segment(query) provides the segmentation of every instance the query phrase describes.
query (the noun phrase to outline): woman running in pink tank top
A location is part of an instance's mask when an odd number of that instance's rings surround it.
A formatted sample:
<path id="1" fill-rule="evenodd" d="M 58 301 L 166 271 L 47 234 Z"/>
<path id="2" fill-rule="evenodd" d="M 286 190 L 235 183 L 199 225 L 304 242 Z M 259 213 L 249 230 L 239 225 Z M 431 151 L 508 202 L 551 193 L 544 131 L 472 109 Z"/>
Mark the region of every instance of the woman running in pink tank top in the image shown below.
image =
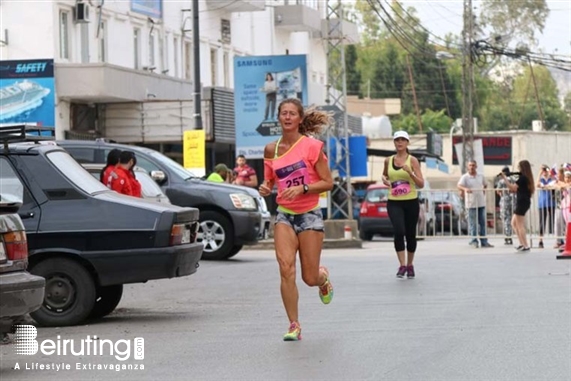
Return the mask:
<path id="1" fill-rule="evenodd" d="M 298 290 L 296 284 L 296 255 L 299 251 L 303 281 L 310 287 L 318 287 L 321 301 L 325 304 L 329 304 L 333 296 L 333 287 L 330 281 L 328 269 L 319 265 L 324 235 L 324 225 L 319 204 L 319 194 L 331 190 L 334 185 L 321 141 L 309 136 L 319 133 L 322 128 L 330 124 L 331 118 L 327 113 L 311 109 L 305 111 L 299 99 L 286 99 L 278 106 L 278 116 L 283 135 L 277 141 L 266 145 L 264 153 L 264 180 L 259 189 L 260 195 L 268 196 L 275 185 L 278 189 L 277 203 L 278 207 L 274 231 L 274 239 L 276 255 L 279 266 L 281 279 L 281 295 L 289 322 L 289 328 L 283 339 L 287 341 L 296 341 L 301 339 L 301 327 L 298 319 Z"/>

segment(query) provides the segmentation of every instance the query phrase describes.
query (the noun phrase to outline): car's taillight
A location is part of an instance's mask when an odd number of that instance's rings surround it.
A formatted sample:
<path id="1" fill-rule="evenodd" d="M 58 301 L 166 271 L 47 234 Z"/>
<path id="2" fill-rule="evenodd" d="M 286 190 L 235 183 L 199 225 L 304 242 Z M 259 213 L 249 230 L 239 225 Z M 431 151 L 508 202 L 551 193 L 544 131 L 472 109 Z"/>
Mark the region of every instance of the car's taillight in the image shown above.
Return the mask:
<path id="1" fill-rule="evenodd" d="M 360 214 L 366 214 L 368 210 L 368 204 L 365 202 L 364 201 L 361 205 L 360 212 Z"/>
<path id="2" fill-rule="evenodd" d="M 24 231 L 19 231 L 15 232 L 10 232 L 2 234 L 2 239 L 5 247 L 5 251 L 8 259 L 11 260 L 20 260 L 27 259 L 28 255 L 28 250 L 26 234 Z"/>
<path id="3" fill-rule="evenodd" d="M 191 233 L 190 228 L 183 224 L 174 224 L 171 230 L 170 244 L 171 246 L 191 243 Z"/>
<path id="4" fill-rule="evenodd" d="M 451 204 L 439 204 L 436 206 L 440 209 L 445 210 L 450 210 L 451 208 Z"/>

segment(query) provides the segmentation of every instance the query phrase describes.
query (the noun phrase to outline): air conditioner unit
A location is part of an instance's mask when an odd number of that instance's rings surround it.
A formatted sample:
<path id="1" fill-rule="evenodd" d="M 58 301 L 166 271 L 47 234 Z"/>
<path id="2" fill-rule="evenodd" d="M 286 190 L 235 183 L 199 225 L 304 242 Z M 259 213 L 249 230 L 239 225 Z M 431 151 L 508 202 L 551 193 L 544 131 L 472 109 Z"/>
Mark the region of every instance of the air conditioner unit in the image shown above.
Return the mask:
<path id="1" fill-rule="evenodd" d="M 89 5 L 85 3 L 81 2 L 77 2 L 74 10 L 75 20 L 76 23 L 85 23 L 89 22 L 90 12 Z"/>

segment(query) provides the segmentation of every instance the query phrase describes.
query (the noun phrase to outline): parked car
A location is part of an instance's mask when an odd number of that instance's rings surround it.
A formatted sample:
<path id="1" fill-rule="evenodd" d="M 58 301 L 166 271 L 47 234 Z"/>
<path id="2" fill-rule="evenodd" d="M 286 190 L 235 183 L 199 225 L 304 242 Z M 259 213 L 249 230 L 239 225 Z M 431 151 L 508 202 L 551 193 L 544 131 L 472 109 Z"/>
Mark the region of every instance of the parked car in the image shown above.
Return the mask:
<path id="1" fill-rule="evenodd" d="M 105 163 L 108 152 L 114 148 L 134 151 L 137 158 L 137 165 L 145 169 L 160 186 L 174 205 L 199 208 L 200 212 L 200 225 L 198 235 L 198 241 L 203 243 L 204 247 L 203 259 L 225 260 L 235 255 L 247 244 L 253 244 L 267 236 L 270 226 L 270 216 L 265 201 L 255 189 L 242 186 L 209 182 L 197 177 L 173 160 L 152 149 L 111 143 L 99 139 L 95 141 L 85 141 L 69 140 L 57 141 L 57 144 L 64 148 L 80 163 Z"/>
<path id="2" fill-rule="evenodd" d="M 43 302 L 45 282 L 44 278 L 30 274 L 26 270 L 28 262 L 28 253 L 27 240 L 24 226 L 17 212 L 21 204 L 21 197 L 9 197 L 18 195 L 6 194 L 2 183 L 0 183 L 0 339 L 7 333 L 11 331 L 13 325 L 24 319 L 25 315 L 40 308 Z M 0 160 L 0 169 L 4 179 L 4 172 L 11 169 L 4 166 Z"/>
<path id="3" fill-rule="evenodd" d="M 55 145 L 22 143 L 12 145 L 0 152 L 1 176 L 2 183 L 23 189 L 23 203 L 18 213 L 24 223 L 27 232 L 29 253 L 29 271 L 46 279 L 45 296 L 42 306 L 30 315 L 43 326 L 63 326 L 77 324 L 88 318 L 98 318 L 111 313 L 122 298 L 123 284 L 145 282 L 149 280 L 187 276 L 196 272 L 204 246 L 196 241 L 199 212 L 196 208 L 183 208 L 127 196 L 112 191 L 95 179 L 62 148 Z"/>
<path id="4" fill-rule="evenodd" d="M 170 204 L 171 202 L 158 185 L 142 167 L 135 167 L 134 170 L 135 176 L 141 185 L 142 198 L 153 201 Z M 81 164 L 92 176 L 98 180 L 100 179 L 100 174 L 105 166 L 104 164 Z"/>
<path id="5" fill-rule="evenodd" d="M 359 220 L 359 235 L 362 240 L 371 241 L 374 235 L 393 236 L 394 230 L 387 211 L 387 204 L 389 193 L 389 189 L 386 185 L 382 184 L 373 184 L 368 186 L 367 191 L 361 205 Z M 420 205 L 419 212 L 419 221 L 417 227 L 417 233 L 423 235 L 431 234 L 433 223 L 433 214 L 430 205 L 430 190 L 423 193 L 419 191 L 419 201 Z"/>
<path id="6" fill-rule="evenodd" d="M 372 240 L 373 236 L 377 234 L 387 236 L 391 236 L 395 233 L 388 215 L 387 208 L 387 204 L 389 192 L 389 188 L 383 184 L 372 184 L 367 188 L 367 192 L 361 206 L 359 220 L 359 235 L 360 239 L 368 241 Z"/>
<path id="7" fill-rule="evenodd" d="M 468 226 L 464 205 L 458 194 L 453 191 L 434 191 L 432 194 L 432 202 L 434 203 L 435 223 L 435 227 L 436 233 L 452 232 L 455 235 L 459 235 L 460 233 L 467 234 Z"/>

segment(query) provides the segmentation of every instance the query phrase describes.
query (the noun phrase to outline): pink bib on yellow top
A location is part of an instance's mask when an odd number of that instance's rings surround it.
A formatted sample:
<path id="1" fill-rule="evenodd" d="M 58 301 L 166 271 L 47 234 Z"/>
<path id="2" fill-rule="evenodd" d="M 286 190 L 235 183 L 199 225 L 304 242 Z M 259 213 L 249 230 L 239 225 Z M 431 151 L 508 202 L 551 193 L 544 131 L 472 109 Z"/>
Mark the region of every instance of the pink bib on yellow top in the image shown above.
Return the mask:
<path id="1" fill-rule="evenodd" d="M 302 194 L 291 200 L 286 200 L 282 198 L 282 194 L 285 189 L 294 186 L 299 186 L 305 184 L 311 184 L 320 180 L 319 176 L 314 167 L 322 154 L 325 159 L 326 157 L 322 151 L 323 143 L 319 140 L 305 136 L 302 136 L 287 152 L 272 159 L 264 158 L 264 176 L 266 180 L 274 180 L 278 187 L 277 204 L 279 205 L 278 209 L 284 212 L 292 214 L 303 214 L 319 207 L 319 194 Z"/>

